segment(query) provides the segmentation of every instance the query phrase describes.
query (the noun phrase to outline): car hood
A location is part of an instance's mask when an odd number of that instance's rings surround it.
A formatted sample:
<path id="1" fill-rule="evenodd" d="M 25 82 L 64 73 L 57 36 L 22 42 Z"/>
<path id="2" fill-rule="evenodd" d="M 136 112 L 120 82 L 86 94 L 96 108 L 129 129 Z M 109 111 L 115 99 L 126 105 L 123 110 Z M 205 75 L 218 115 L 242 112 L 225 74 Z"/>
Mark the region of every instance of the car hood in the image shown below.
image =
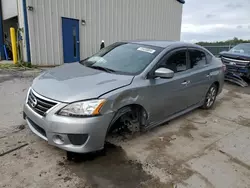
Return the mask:
<path id="1" fill-rule="evenodd" d="M 237 53 L 227 52 L 221 52 L 220 54 L 221 56 L 235 59 L 244 60 L 249 60 L 250 62 L 250 55 Z"/>
<path id="2" fill-rule="evenodd" d="M 39 76 L 34 80 L 32 85 L 32 89 L 41 95 L 48 98 L 59 101 L 68 103 L 76 101 L 98 98 L 102 95 L 109 92 L 125 86 L 130 85 L 133 79 L 133 76 L 112 74 L 90 68 L 84 66 L 79 63 L 74 63 L 72 64 L 67 64 L 47 71 Z"/>

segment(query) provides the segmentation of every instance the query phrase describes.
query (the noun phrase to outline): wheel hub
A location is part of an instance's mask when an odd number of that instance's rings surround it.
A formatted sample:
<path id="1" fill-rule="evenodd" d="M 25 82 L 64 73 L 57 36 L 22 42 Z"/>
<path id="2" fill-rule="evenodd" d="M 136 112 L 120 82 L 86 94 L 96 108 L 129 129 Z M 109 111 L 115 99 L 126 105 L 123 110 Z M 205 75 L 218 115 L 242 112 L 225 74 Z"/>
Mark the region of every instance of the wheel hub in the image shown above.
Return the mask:
<path id="1" fill-rule="evenodd" d="M 207 102 L 206 103 L 208 107 L 212 106 L 215 100 L 216 96 L 216 90 L 213 86 L 209 91 L 206 99 Z"/>
<path id="2" fill-rule="evenodd" d="M 128 113 L 121 117 L 121 121 L 124 125 L 123 127 L 129 131 L 127 132 L 134 133 L 139 132 L 140 130 L 140 123 L 139 118 L 137 113 L 133 112 L 129 113 Z"/>

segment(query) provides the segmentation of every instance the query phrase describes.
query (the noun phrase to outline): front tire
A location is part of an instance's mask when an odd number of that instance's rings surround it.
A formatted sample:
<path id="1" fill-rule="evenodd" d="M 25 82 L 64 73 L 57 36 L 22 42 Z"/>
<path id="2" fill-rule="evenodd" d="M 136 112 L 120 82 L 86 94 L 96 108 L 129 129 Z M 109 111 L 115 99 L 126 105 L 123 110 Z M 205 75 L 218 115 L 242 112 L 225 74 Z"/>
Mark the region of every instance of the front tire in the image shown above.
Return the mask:
<path id="1" fill-rule="evenodd" d="M 212 108 L 215 102 L 217 96 L 218 90 L 218 86 L 215 84 L 213 84 L 209 89 L 206 95 L 206 97 L 204 103 L 202 107 L 204 109 L 208 109 Z"/>

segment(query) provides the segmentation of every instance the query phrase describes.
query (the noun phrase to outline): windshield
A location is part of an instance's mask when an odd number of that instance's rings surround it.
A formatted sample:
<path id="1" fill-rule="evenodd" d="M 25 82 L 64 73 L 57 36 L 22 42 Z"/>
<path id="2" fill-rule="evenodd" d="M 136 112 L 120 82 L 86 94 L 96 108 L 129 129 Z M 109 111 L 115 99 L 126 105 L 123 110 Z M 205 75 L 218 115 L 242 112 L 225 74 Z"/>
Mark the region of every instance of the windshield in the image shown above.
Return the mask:
<path id="1" fill-rule="evenodd" d="M 141 73 L 152 61 L 163 49 L 163 48 L 151 46 L 147 46 L 139 44 L 123 43 L 116 43 L 103 49 L 96 54 L 89 58 L 80 62 L 87 67 L 93 68 L 112 73 L 122 74 L 135 75 Z"/>
<path id="2" fill-rule="evenodd" d="M 250 55 L 250 43 L 244 43 L 246 44 L 241 44 L 237 45 L 233 48 L 229 51 L 233 53 L 238 53 L 248 55 Z"/>

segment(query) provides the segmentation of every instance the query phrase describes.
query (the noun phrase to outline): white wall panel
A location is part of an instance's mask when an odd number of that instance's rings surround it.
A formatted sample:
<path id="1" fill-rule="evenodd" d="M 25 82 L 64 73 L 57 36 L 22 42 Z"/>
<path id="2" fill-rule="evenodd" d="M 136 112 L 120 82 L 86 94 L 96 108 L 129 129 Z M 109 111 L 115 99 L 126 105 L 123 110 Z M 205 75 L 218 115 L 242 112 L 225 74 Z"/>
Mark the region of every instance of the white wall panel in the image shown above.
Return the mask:
<path id="1" fill-rule="evenodd" d="M 17 0 L 2 0 L 2 8 L 3 20 L 4 20 L 14 17 L 18 15 L 17 6 Z"/>
<path id="2" fill-rule="evenodd" d="M 33 64 L 49 66 L 63 64 L 62 28 L 62 17 L 74 18 L 79 20 L 86 19 L 86 26 L 80 25 L 80 45 L 81 59 L 90 55 L 99 50 L 100 46 L 101 40 L 105 40 L 105 44 L 108 45 L 114 42 L 124 40 L 147 39 L 172 40 L 180 40 L 182 12 L 182 4 L 174 0 L 27 0 L 27 6 L 34 6 L 34 11 L 28 11 L 28 16 L 31 50 L 31 56 Z"/>
<path id="3" fill-rule="evenodd" d="M 17 2 L 18 12 L 18 20 L 19 28 L 22 28 L 23 30 L 23 32 L 21 32 L 21 35 L 24 42 L 22 44 L 21 51 L 22 49 L 23 60 L 26 61 L 27 61 L 28 57 L 27 59 L 27 48 L 26 44 L 25 40 L 26 42 L 26 37 L 24 27 L 24 18 L 23 5 L 23 1 L 18 0 Z"/>

